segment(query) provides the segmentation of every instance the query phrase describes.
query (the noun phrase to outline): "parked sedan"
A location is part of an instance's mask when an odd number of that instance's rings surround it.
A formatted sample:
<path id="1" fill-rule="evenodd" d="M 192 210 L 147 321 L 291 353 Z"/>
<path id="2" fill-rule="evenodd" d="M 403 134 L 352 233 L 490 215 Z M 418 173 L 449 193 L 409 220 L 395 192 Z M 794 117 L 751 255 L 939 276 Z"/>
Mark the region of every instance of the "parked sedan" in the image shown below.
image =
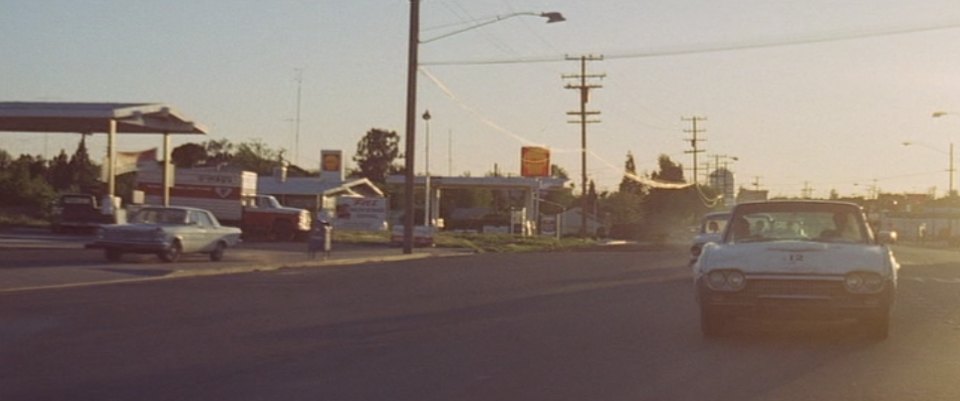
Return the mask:
<path id="1" fill-rule="evenodd" d="M 130 218 L 129 223 L 103 226 L 99 232 L 98 239 L 86 247 L 103 249 L 106 259 L 110 261 L 119 261 L 124 253 L 155 253 L 165 262 L 176 262 L 183 253 L 207 253 L 212 261 L 222 260 L 226 248 L 234 246 L 239 242 L 241 232 L 240 228 L 222 226 L 213 214 L 206 210 L 187 207 L 145 207 L 137 212 Z"/>
<path id="2" fill-rule="evenodd" d="M 734 208 L 721 242 L 705 244 L 701 255 L 692 268 L 697 300 L 700 306 L 702 332 L 707 337 L 719 335 L 727 323 L 737 317 L 788 318 L 806 317 L 821 318 L 857 318 L 869 331 L 873 338 L 887 338 L 891 310 L 896 293 L 898 264 L 888 245 L 894 238 L 893 233 L 881 232 L 875 237 L 867 223 L 863 212 L 857 204 L 828 201 L 772 201 L 740 204 Z"/>

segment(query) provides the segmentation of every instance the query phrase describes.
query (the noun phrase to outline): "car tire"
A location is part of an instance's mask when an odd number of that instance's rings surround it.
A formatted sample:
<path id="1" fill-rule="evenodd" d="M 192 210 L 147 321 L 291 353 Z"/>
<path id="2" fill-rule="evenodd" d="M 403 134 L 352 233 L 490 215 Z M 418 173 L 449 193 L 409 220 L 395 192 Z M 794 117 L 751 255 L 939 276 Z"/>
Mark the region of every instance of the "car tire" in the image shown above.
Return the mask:
<path id="1" fill-rule="evenodd" d="M 123 252 L 118 249 L 112 248 L 105 248 L 104 251 L 105 258 L 110 262 L 118 262 L 121 260 Z"/>
<path id="2" fill-rule="evenodd" d="M 295 231 L 291 222 L 286 220 L 278 220 L 273 223 L 271 230 L 271 234 L 272 238 L 276 241 L 289 241 L 293 240 L 295 235 Z"/>
<path id="3" fill-rule="evenodd" d="M 210 252 L 210 260 L 216 262 L 222 260 L 225 252 L 226 246 L 224 242 L 218 242 L 215 247 L 214 251 Z"/>
<path id="4" fill-rule="evenodd" d="M 721 314 L 708 308 L 701 307 L 700 311 L 701 317 L 701 329 L 702 333 L 705 338 L 713 338 L 721 336 L 725 325 L 725 317 Z"/>
<path id="5" fill-rule="evenodd" d="M 182 254 L 182 247 L 179 241 L 174 241 L 171 246 L 164 250 L 158 253 L 159 258 L 163 261 L 168 263 L 175 262 L 179 260 Z"/>

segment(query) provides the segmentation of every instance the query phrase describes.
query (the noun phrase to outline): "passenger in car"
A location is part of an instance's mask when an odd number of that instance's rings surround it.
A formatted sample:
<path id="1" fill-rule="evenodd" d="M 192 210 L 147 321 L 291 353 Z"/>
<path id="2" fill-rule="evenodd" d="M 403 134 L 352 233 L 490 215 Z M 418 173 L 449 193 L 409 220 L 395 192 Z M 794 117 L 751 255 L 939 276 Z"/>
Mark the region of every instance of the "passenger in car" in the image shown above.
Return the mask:
<path id="1" fill-rule="evenodd" d="M 750 225 L 748 221 L 743 217 L 739 217 L 733 221 L 732 231 L 733 239 L 736 240 L 745 238 L 750 236 Z"/>

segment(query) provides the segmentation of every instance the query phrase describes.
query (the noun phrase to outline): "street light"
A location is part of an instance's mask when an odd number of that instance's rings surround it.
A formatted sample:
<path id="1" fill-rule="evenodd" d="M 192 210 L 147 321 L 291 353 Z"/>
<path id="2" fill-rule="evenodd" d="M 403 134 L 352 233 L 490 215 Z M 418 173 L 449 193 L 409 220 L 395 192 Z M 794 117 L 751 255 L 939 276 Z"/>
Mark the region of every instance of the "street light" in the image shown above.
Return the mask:
<path id="1" fill-rule="evenodd" d="M 431 207 L 430 164 L 429 160 L 430 146 L 429 142 L 430 138 L 429 122 L 432 117 L 427 109 L 422 116 L 425 122 L 425 201 L 424 222 L 425 226 L 429 227 L 432 226 L 431 215 L 432 214 Z"/>
<path id="2" fill-rule="evenodd" d="M 950 146 L 949 158 L 950 156 L 949 171 L 950 180 L 949 189 L 949 196 L 954 198 L 957 194 L 954 190 L 954 145 L 951 141 Z M 943 117 L 949 115 L 954 115 L 954 113 L 950 113 L 945 111 L 936 111 L 932 113 L 932 118 L 938 118 Z"/>
<path id="3" fill-rule="evenodd" d="M 535 16 L 542 17 L 547 19 L 546 23 L 564 22 L 565 19 L 560 12 L 545 12 L 541 13 L 529 12 L 516 12 L 514 13 L 492 17 L 488 20 L 460 29 L 456 30 L 428 39 L 418 42 L 422 44 L 428 43 L 464 32 L 470 30 L 501 21 L 510 18 L 520 16 Z"/>
<path id="4" fill-rule="evenodd" d="M 954 163 L 954 145 L 951 141 L 949 148 L 949 152 L 947 153 L 949 158 L 948 171 L 949 173 L 948 196 L 955 196 L 956 194 L 954 187 L 954 174 L 955 170 Z M 946 153 L 941 150 L 935 148 L 931 146 L 921 143 L 906 141 L 902 142 L 903 146 L 909 146 L 916 145 L 921 146 L 939 153 Z M 937 116 L 935 112 L 935 118 Z"/>
<path id="5" fill-rule="evenodd" d="M 424 41 L 420 41 L 419 32 L 420 0 L 410 0 L 410 13 L 408 52 L 407 90 L 405 132 L 405 171 L 404 188 L 405 192 L 403 246 L 403 254 L 409 254 L 413 252 L 414 194 L 414 169 L 416 105 L 416 99 L 418 56 L 418 48 L 420 43 L 428 43 L 439 39 L 504 20 L 515 16 L 528 15 L 546 18 L 548 23 L 565 21 L 565 18 L 558 12 L 545 12 L 541 13 L 519 12 L 506 15 L 482 22 Z"/>

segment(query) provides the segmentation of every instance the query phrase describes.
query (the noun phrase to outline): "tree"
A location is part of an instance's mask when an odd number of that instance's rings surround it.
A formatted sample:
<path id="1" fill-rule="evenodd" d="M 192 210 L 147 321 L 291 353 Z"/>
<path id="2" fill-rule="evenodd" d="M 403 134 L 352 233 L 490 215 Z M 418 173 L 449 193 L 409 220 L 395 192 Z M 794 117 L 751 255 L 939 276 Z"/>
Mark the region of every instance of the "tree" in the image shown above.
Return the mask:
<path id="1" fill-rule="evenodd" d="M 357 165 L 360 176 L 368 179 L 378 185 L 385 185 L 387 175 L 398 173 L 402 171 L 399 165 L 395 164 L 395 160 L 402 157 L 399 151 L 399 137 L 395 131 L 389 131 L 382 129 L 370 129 L 357 145 L 357 150 L 353 158 Z"/>
<path id="2" fill-rule="evenodd" d="M 11 162 L 0 171 L 0 193 L 5 195 L 0 197 L 0 205 L 16 207 L 36 211 L 41 211 L 56 197 L 56 192 L 47 182 L 44 176 L 45 171 L 38 171 L 36 175 L 31 173 L 31 169 L 35 167 L 38 161 L 42 161 L 42 157 L 33 157 L 29 155 L 21 155 L 18 159 Z"/>
<path id="3" fill-rule="evenodd" d="M 655 180 L 667 182 L 680 183 L 685 182 L 682 164 L 675 163 L 666 155 L 660 155 L 658 159 L 659 171 L 652 173 L 651 178 Z"/>
<path id="4" fill-rule="evenodd" d="M 592 178 L 588 183 L 587 200 L 586 198 L 587 212 L 596 217 L 598 210 L 598 202 L 599 196 L 597 192 L 595 183 Z"/>
<path id="5" fill-rule="evenodd" d="M 631 152 L 628 151 L 624 171 L 624 175 L 619 186 L 619 192 L 624 193 L 628 193 L 636 195 L 641 195 L 644 191 L 643 185 L 633 177 L 637 177 L 636 167 L 634 157 Z"/>
<path id="6" fill-rule="evenodd" d="M 646 223 L 647 234 L 658 238 L 682 231 L 695 220 L 695 218 L 707 210 L 711 200 L 716 198 L 716 192 L 709 188 L 692 185 L 680 189 L 658 188 L 651 188 L 649 192 L 644 199 L 644 219 Z M 667 155 L 661 155 L 659 159 L 659 170 L 652 173 L 650 178 L 663 182 L 684 183 L 682 164 L 674 163 Z"/>
<path id="7" fill-rule="evenodd" d="M 245 142 L 238 145 L 236 152 L 233 156 L 231 164 L 244 170 L 256 172 L 259 175 L 272 175 L 274 167 L 280 167 L 280 161 L 281 153 L 272 149 L 260 139 L 255 139 L 250 142 Z"/>
<path id="8" fill-rule="evenodd" d="M 216 166 L 228 163 L 233 159 L 234 145 L 226 139 L 222 139 L 220 140 L 209 140 L 203 144 L 207 154 L 207 166 Z"/>
<path id="9" fill-rule="evenodd" d="M 564 168 L 560 166 L 552 163 L 550 169 L 551 173 L 551 177 L 556 178 L 560 178 L 565 180 L 569 180 L 569 174 Z"/>
<path id="10" fill-rule="evenodd" d="M 60 154 L 50 161 L 48 176 L 48 180 L 52 187 L 58 191 L 69 191 L 73 183 L 73 173 L 69 164 L 69 158 L 64 150 L 62 148 Z"/>
<path id="11" fill-rule="evenodd" d="M 203 145 L 195 143 L 187 143 L 175 148 L 171 154 L 171 162 L 178 168 L 190 168 L 207 165 L 208 155 L 207 149 Z"/>
<path id="12" fill-rule="evenodd" d="M 81 191 L 88 192 L 100 192 L 102 184 L 99 178 L 100 174 L 100 167 L 91 161 L 85 143 L 86 135 L 82 135 L 76 151 L 70 159 L 68 165 L 73 175 L 72 180 L 71 188 Z"/>

